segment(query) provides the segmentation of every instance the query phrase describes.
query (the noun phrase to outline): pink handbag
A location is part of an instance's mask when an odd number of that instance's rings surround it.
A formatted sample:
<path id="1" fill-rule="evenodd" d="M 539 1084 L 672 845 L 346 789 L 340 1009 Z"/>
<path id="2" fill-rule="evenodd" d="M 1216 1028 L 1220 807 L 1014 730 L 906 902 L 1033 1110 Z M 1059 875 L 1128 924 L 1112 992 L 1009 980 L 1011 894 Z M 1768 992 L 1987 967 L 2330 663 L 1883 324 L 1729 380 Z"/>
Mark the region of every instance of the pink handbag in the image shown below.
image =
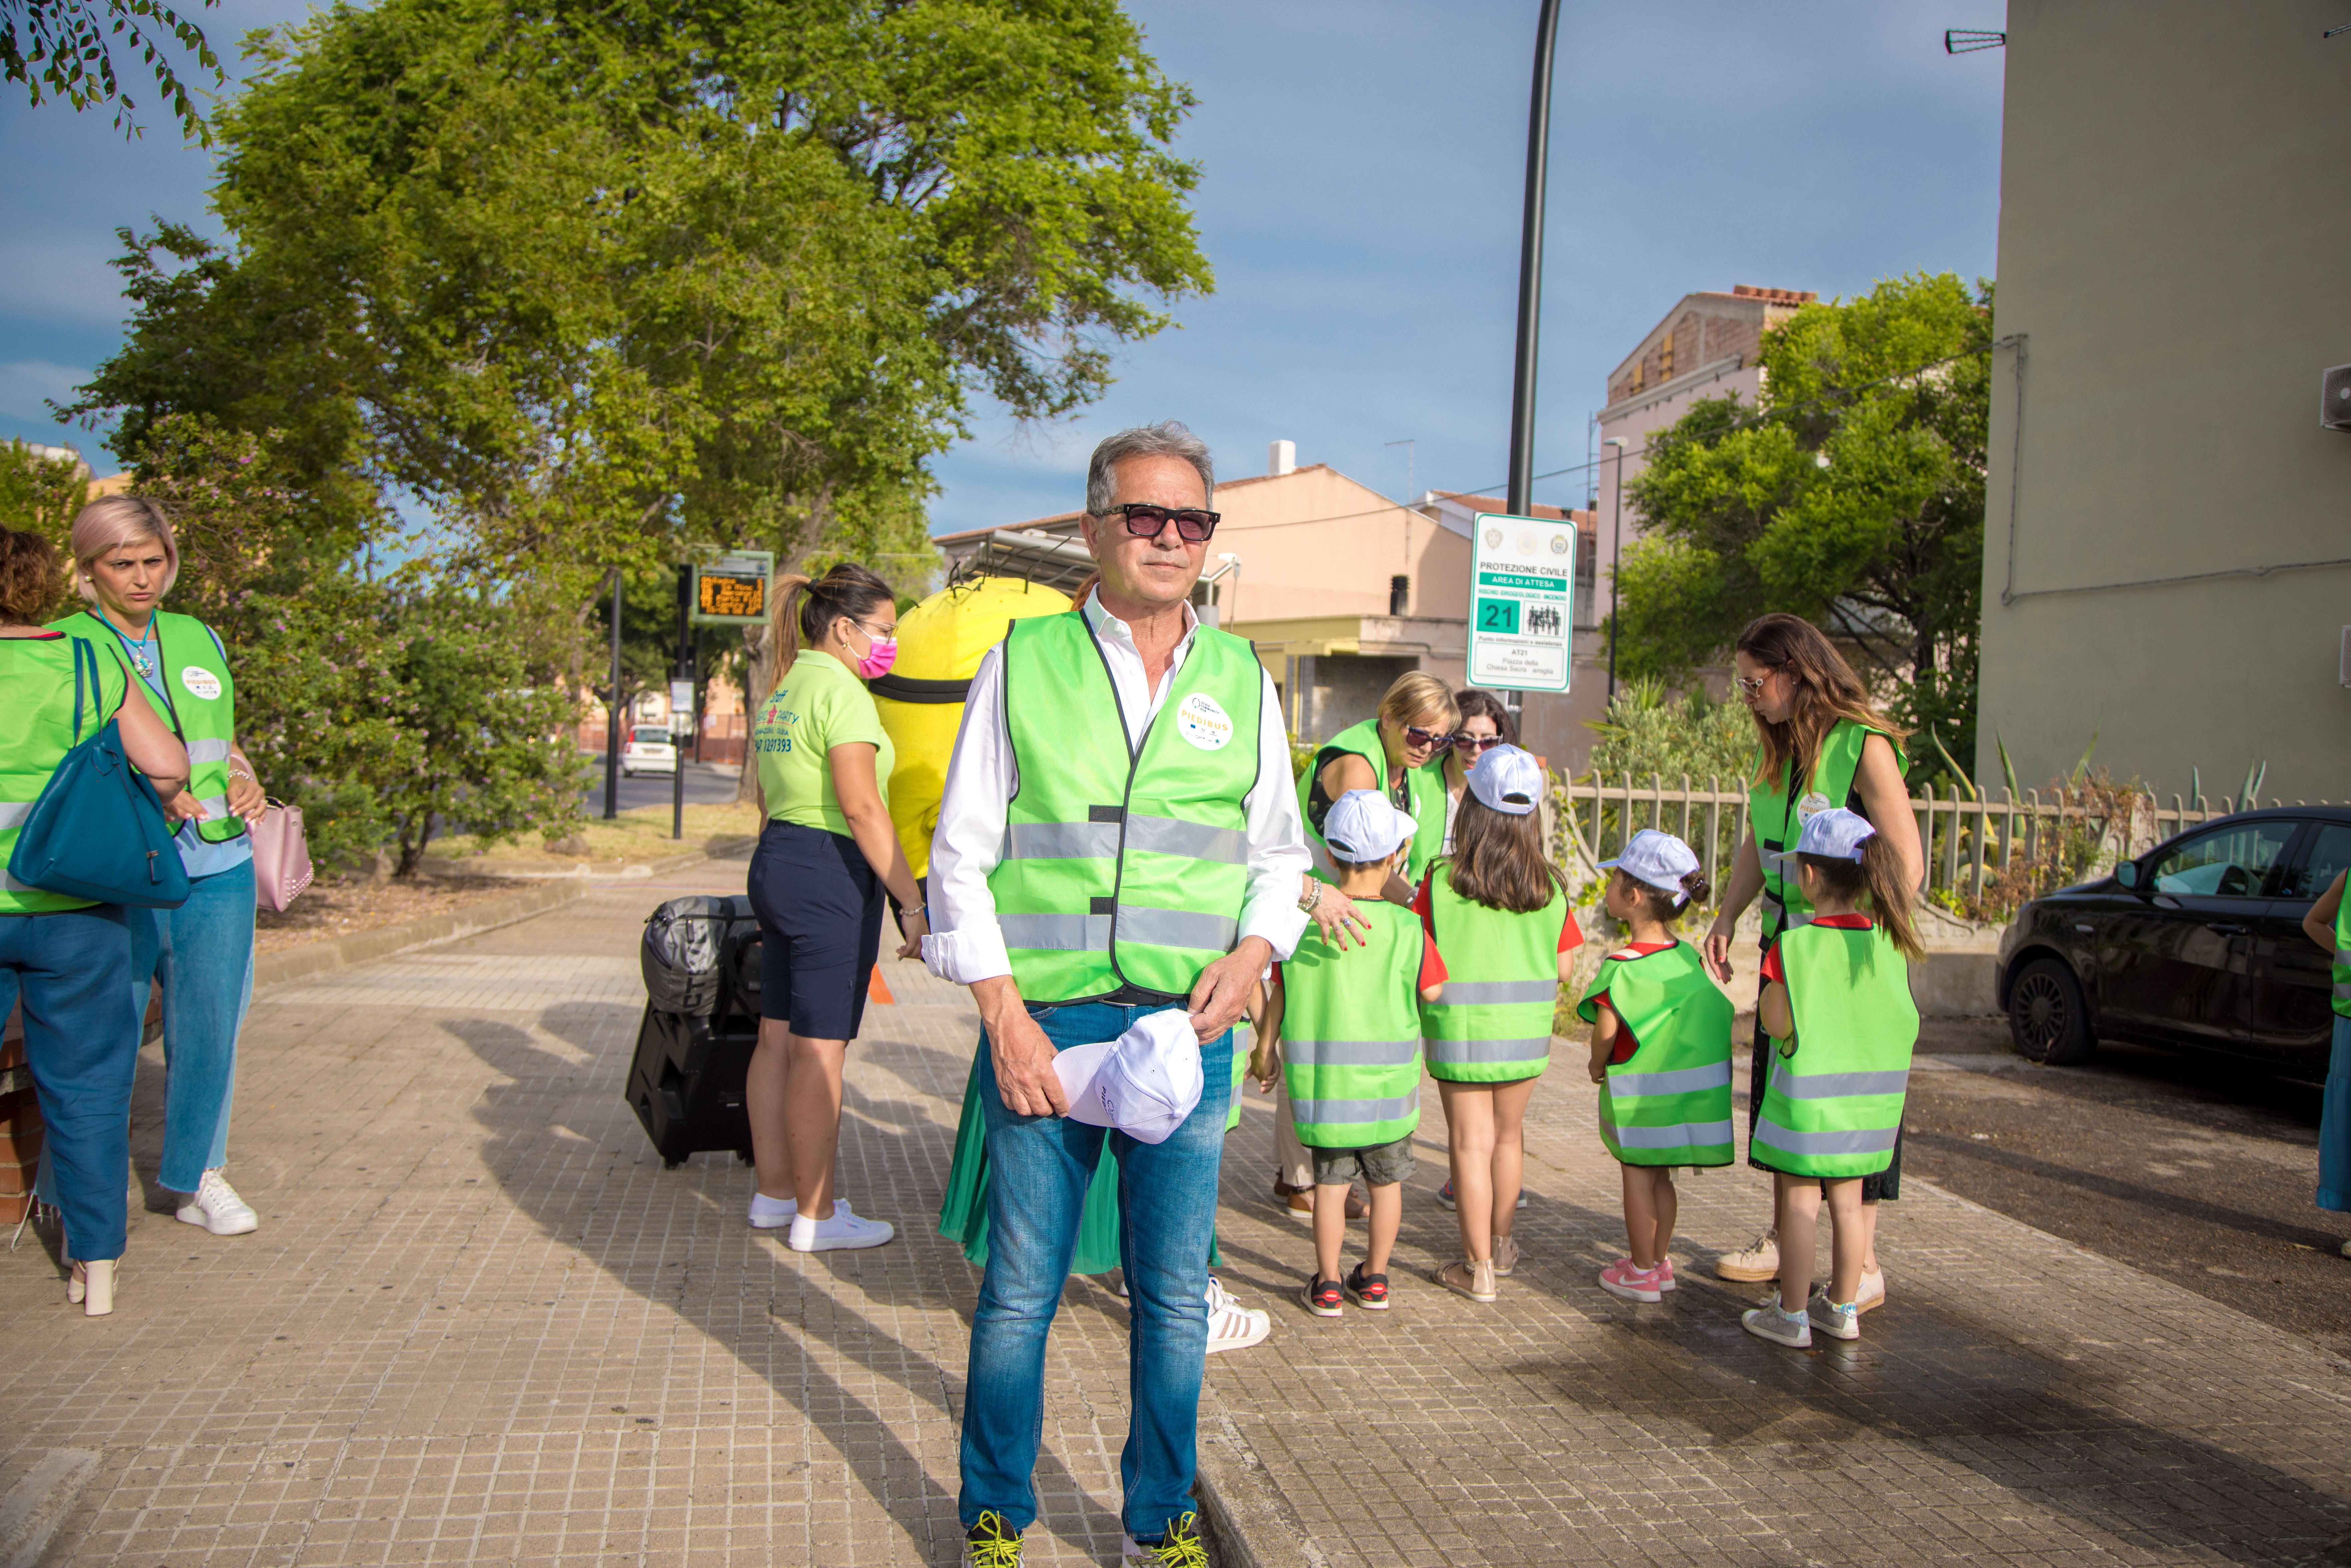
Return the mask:
<path id="1" fill-rule="evenodd" d="M 274 913 L 282 913 L 311 883 L 314 870 L 306 840 L 301 810 L 271 799 L 266 811 L 248 827 L 254 856 L 256 906 Z"/>

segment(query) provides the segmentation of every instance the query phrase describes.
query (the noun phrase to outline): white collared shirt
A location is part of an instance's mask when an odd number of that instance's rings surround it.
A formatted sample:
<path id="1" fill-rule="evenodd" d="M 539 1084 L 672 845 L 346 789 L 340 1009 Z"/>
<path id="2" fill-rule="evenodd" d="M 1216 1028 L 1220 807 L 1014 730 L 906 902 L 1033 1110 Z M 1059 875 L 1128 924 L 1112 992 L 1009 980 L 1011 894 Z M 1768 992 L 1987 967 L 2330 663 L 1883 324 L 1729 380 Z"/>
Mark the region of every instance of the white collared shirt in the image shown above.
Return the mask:
<path id="1" fill-rule="evenodd" d="M 931 849 L 927 899 L 934 931 L 923 940 L 924 958 L 934 975 L 963 986 L 1012 972 L 987 878 L 999 862 L 1018 771 L 1003 710 L 1002 643 L 987 652 L 970 685 L 943 794 Z M 1270 677 L 1260 672 L 1264 684 L 1259 739 L 1259 782 L 1246 804 L 1247 890 L 1238 936 L 1265 938 L 1278 961 L 1291 955 L 1309 917 L 1297 907 L 1310 860 L 1295 795 L 1288 741 Z M 1139 748 L 1193 643 L 1198 622 L 1186 603 L 1185 632 L 1156 689 L 1147 689 L 1144 665 L 1127 623 L 1110 614 L 1092 594 L 1081 608 L 1100 643 L 1133 748 Z"/>

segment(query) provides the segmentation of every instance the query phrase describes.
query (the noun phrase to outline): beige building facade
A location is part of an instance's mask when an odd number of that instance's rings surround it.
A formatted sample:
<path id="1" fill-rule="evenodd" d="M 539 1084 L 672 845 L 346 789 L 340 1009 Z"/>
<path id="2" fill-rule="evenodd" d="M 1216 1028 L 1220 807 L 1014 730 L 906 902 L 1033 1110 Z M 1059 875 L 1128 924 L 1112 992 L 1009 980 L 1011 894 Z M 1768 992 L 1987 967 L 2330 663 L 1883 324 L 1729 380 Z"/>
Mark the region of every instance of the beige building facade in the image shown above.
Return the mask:
<path id="1" fill-rule="evenodd" d="M 2320 11 L 2161 0 L 2010 0 L 1985 560 L 1978 776 L 1997 779 L 2001 739 L 2026 787 L 2067 771 L 2092 738 L 2113 774 L 2184 794 L 2196 769 L 2208 797 L 2236 793 L 2250 768 L 2267 762 L 2263 798 L 2343 799 L 2351 780 L 2351 434 L 2321 427 L 2321 372 L 2351 361 L 2351 176 L 2345 159 L 2344 105 L 2351 100 L 2351 37 L 2323 41 Z"/>
<path id="2" fill-rule="evenodd" d="M 1471 519 L 1479 512 L 1503 510 L 1500 499 L 1429 491 L 1407 505 L 1394 500 L 1323 464 L 1293 465 L 1286 443 L 1275 443 L 1266 475 L 1218 480 L 1213 504 L 1223 518 L 1211 543 L 1199 601 L 1205 617 L 1254 643 L 1278 690 L 1290 732 L 1302 741 L 1322 741 L 1371 715 L 1386 685 L 1406 670 L 1427 670 L 1458 689 L 1466 671 Z M 1588 570 L 1578 580 L 1576 655 L 1571 694 L 1526 696 L 1520 717 L 1522 741 L 1562 772 L 1583 768 L 1593 739 L 1583 721 L 1600 716 L 1604 707 L 1605 654 L 1590 625 Z M 998 542 L 998 558 L 1019 567 L 1024 547 L 1002 548 L 1007 538 L 1035 540 L 1024 556 L 1050 574 L 1050 541 L 1075 541 L 1080 514 L 1074 511 L 1008 526 L 941 536 L 936 541 L 954 572 Z M 1577 521 L 1587 562 L 1593 536 L 1591 514 L 1538 507 L 1537 515 Z"/>

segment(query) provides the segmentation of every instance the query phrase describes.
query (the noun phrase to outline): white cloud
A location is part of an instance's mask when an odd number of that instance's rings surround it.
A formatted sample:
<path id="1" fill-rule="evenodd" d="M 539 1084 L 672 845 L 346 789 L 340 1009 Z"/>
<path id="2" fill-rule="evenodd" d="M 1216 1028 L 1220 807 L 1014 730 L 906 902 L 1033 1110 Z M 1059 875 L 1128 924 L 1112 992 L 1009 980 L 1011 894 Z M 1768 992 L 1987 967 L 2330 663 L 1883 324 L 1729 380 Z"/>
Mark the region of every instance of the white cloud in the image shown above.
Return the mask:
<path id="1" fill-rule="evenodd" d="M 120 277 L 108 263 L 118 247 L 87 235 L 0 239 L 0 277 L 8 280 L 0 292 L 0 313 L 13 319 L 59 325 L 116 327 L 129 315 L 130 304 L 120 295 Z"/>
<path id="2" fill-rule="evenodd" d="M 43 424 L 57 424 L 57 418 L 43 400 L 69 401 L 74 388 L 89 379 L 89 368 L 62 365 L 40 359 L 0 362 L 0 417 Z"/>

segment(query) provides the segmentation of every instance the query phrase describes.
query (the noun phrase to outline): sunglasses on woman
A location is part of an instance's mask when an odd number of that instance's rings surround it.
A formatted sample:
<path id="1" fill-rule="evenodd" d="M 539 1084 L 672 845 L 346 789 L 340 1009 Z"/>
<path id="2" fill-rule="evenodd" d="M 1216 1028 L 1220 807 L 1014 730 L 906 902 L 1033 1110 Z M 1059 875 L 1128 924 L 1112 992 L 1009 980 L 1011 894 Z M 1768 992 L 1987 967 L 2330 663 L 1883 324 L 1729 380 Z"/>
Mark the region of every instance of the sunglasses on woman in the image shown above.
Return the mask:
<path id="1" fill-rule="evenodd" d="M 1734 677 L 1734 685 L 1740 695 L 1749 700 L 1758 699 L 1768 684 L 1778 672 L 1774 670 L 1761 676 L 1756 677 Z"/>
<path id="2" fill-rule="evenodd" d="M 1416 726 L 1405 726 L 1404 736 L 1408 746 L 1427 747 L 1441 752 L 1454 745 L 1458 737 L 1452 735 Z"/>
<path id="3" fill-rule="evenodd" d="M 1187 543 L 1203 543 L 1210 539 L 1221 517 L 1217 512 L 1197 508 L 1173 508 L 1151 503 L 1130 503 L 1112 507 L 1102 515 L 1122 514 L 1130 535 L 1157 538 L 1171 519 L 1175 522 L 1180 538 Z"/>
<path id="4" fill-rule="evenodd" d="M 1451 748 L 1475 755 L 1482 755 L 1483 750 L 1507 743 L 1501 736 L 1480 737 L 1464 733 L 1458 733 L 1448 737 Z"/>

